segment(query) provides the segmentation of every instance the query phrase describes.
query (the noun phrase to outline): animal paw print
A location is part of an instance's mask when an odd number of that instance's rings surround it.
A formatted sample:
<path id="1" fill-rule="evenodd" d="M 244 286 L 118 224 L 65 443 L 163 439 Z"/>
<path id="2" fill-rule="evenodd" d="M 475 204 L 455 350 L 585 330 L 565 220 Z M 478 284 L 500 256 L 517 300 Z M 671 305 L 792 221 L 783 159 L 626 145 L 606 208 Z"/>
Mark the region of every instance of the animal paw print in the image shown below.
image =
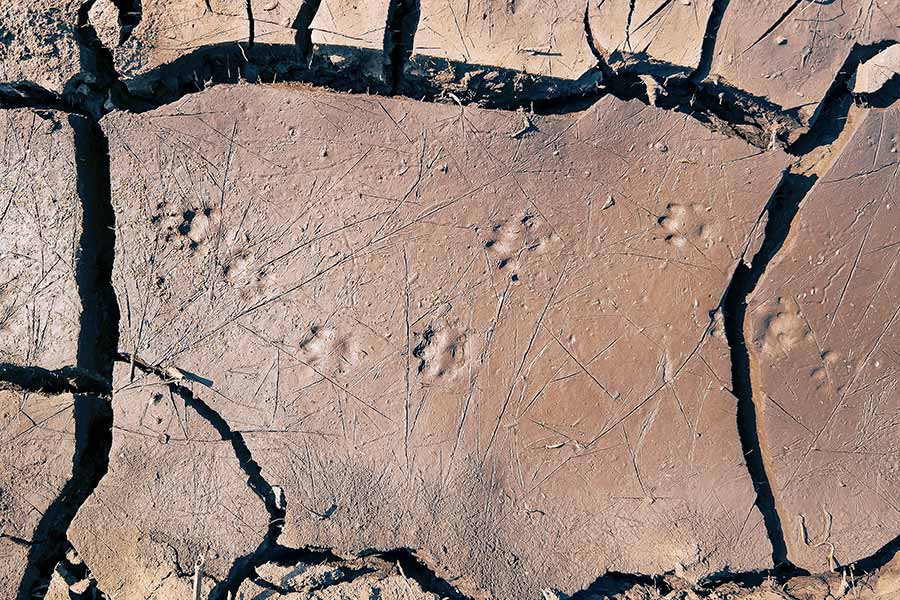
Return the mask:
<path id="1" fill-rule="evenodd" d="M 227 257 L 222 263 L 221 267 L 224 278 L 232 287 L 237 289 L 243 302 L 253 301 L 265 296 L 268 289 L 268 273 L 257 266 L 258 262 L 254 253 L 247 250 L 241 250 Z"/>
<path id="2" fill-rule="evenodd" d="M 497 268 L 501 270 L 508 268 L 511 264 L 516 263 L 527 253 L 540 253 L 545 251 L 550 244 L 558 240 L 558 236 L 552 232 L 542 218 L 526 213 L 522 218 L 509 220 L 494 225 L 491 229 L 490 235 L 484 246 L 490 257 L 496 261 Z"/>
<path id="3" fill-rule="evenodd" d="M 342 374 L 348 371 L 356 361 L 355 347 L 350 337 L 339 335 L 334 326 L 313 324 L 299 343 L 299 352 L 305 362 L 316 370 L 329 374 Z"/>
<path id="4" fill-rule="evenodd" d="M 666 207 L 666 213 L 658 219 L 657 223 L 663 239 L 669 244 L 679 249 L 690 245 L 703 248 L 709 248 L 712 244 L 712 232 L 710 226 L 706 223 L 708 210 L 699 204 L 684 205 L 670 202 Z"/>
<path id="5" fill-rule="evenodd" d="M 809 337 L 811 333 L 802 316 L 798 304 L 791 299 L 785 300 L 779 298 L 774 302 L 769 303 L 759 320 L 754 338 L 754 344 L 765 354 L 769 356 L 778 356 L 784 354 Z"/>
<path id="6" fill-rule="evenodd" d="M 452 378 L 464 367 L 466 338 L 465 334 L 452 327 L 440 327 L 436 329 L 430 324 L 421 334 L 417 335 L 418 342 L 412 351 L 412 355 L 419 360 L 417 368 L 418 374 L 427 380 L 436 381 L 447 378 Z"/>
<path id="7" fill-rule="evenodd" d="M 179 222 L 176 228 L 177 233 L 184 238 L 186 238 L 188 248 L 191 252 L 195 252 L 200 249 L 215 234 L 214 229 L 215 210 L 210 207 L 204 207 L 199 209 L 191 208 L 183 211 Z"/>

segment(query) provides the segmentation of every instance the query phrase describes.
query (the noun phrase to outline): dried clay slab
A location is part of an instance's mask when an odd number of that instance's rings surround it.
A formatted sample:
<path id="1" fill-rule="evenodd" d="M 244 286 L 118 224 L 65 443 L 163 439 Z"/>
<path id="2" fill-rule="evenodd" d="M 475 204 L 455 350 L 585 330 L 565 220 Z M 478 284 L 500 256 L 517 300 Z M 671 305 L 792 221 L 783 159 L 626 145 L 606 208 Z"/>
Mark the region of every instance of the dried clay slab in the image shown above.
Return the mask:
<path id="1" fill-rule="evenodd" d="M 771 554 L 737 436 L 735 398 L 729 394 L 730 366 L 717 306 L 788 158 L 712 133 L 687 117 L 607 97 L 582 114 L 526 120 L 523 114 L 305 91 L 293 87 L 217 87 L 149 114 L 107 116 L 118 230 L 115 286 L 123 312 L 120 347 L 164 368 L 176 367 L 179 379 L 241 432 L 268 482 L 283 489 L 288 507 L 283 544 L 331 546 L 340 552 L 372 548 L 419 548 L 451 578 L 466 572 L 472 587 L 499 598 L 536 597 L 542 587 L 577 590 L 608 569 L 659 573 L 681 564 L 689 573 L 769 567 Z M 92 529 L 101 546 L 116 549 L 123 537 L 113 528 Z M 133 384 L 138 408 L 153 399 L 138 371 Z"/>
<path id="2" fill-rule="evenodd" d="M 77 190 L 73 132 L 64 115 L 52 113 L 38 114 L 28 110 L 0 110 L 0 362 L 41 366 L 50 369 L 75 364 L 81 306 L 76 283 L 76 254 L 80 240 L 82 212 Z"/>
<path id="3" fill-rule="evenodd" d="M 101 590 L 116 590 L 116 597 L 159 599 L 189 597 L 194 563 L 202 558 L 206 592 L 227 576 L 230 567 L 239 557 L 252 553 L 263 539 L 269 520 L 262 501 L 253 492 L 227 435 L 228 431 L 205 407 L 191 402 L 159 381 L 132 382 L 130 365 L 120 363 L 115 372 L 113 439 L 108 472 L 79 511 L 68 532 L 69 538 L 93 573 Z"/>
<path id="4" fill-rule="evenodd" d="M 843 564 L 869 555 L 900 533 L 900 454 L 900 438 L 897 434 L 898 397 L 896 388 L 897 348 L 900 343 L 898 243 L 900 236 L 900 195 L 897 147 L 900 113 L 897 107 L 871 111 L 860 124 L 832 168 L 817 182 L 800 209 L 787 244 L 765 274 L 749 303 L 748 340 L 758 371 L 755 388 L 766 460 L 777 498 L 789 556 L 793 562 L 814 572 L 828 567 L 829 556 Z"/>
<path id="5" fill-rule="evenodd" d="M 58 92 L 62 91 L 65 83 L 79 71 L 79 53 L 74 34 L 81 0 L 17 0 L 3 3 L 0 7 L 0 82 L 28 80 Z"/>
<path id="6" fill-rule="evenodd" d="M 12 596 L 18 588 L 28 562 L 29 549 L 43 514 L 57 497 L 70 477 L 75 443 L 74 436 L 73 398 L 69 395 L 47 396 L 0 390 L 0 535 L 0 587 Z"/>
<path id="7" fill-rule="evenodd" d="M 714 4 L 713 0 L 637 0 L 630 2 L 611 1 L 589 2 L 589 16 L 591 28 L 597 49 L 609 56 L 610 67 L 618 70 L 626 68 L 638 61 L 643 63 L 642 68 L 646 68 L 648 63 L 658 63 L 667 70 L 690 72 L 699 66 L 708 21 Z"/>
<path id="8" fill-rule="evenodd" d="M 810 124 L 816 115 L 820 103 L 855 45 L 864 45 L 897 39 L 900 23 L 900 4 L 893 0 L 877 0 L 842 2 L 822 2 L 791 0 L 747 0 L 728 4 L 719 30 L 710 74 L 723 78 L 736 87 L 756 96 L 764 97 L 787 110 L 795 111 L 802 123 Z"/>
<path id="9" fill-rule="evenodd" d="M 488 65 L 526 72 L 532 74 L 575 80 L 596 63 L 586 39 L 584 25 L 584 3 L 571 1 L 551 3 L 534 0 L 520 0 L 516 2 L 491 2 L 487 0 L 423 0 L 420 4 L 420 19 L 414 42 L 413 63 L 431 57 L 479 65 Z"/>

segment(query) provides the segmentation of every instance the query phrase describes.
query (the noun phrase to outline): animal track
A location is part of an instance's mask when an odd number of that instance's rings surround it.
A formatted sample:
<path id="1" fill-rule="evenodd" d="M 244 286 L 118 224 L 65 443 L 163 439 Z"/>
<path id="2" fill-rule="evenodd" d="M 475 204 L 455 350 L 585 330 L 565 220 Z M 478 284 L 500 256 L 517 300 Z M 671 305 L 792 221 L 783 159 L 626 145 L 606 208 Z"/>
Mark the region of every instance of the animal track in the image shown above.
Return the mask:
<path id="1" fill-rule="evenodd" d="M 188 208 L 178 213 L 168 213 L 165 218 L 166 242 L 172 242 L 176 240 L 176 235 L 184 240 L 189 251 L 193 253 L 201 249 L 212 236 L 217 219 L 217 210 L 208 206 L 198 208 L 194 207 Z M 158 224 L 163 221 L 163 217 L 156 215 L 151 218 L 151 223 Z M 156 208 L 161 211 L 165 209 L 165 204 L 161 202 Z"/>
<path id="2" fill-rule="evenodd" d="M 348 371 L 356 362 L 356 347 L 351 337 L 340 335 L 334 327 L 327 324 L 323 325 L 313 324 L 307 333 L 298 344 L 298 348 L 304 361 L 317 370 L 330 374 L 342 374 Z"/>
<path id="3" fill-rule="evenodd" d="M 657 225 L 661 231 L 660 235 L 666 242 L 678 248 L 685 248 L 688 244 L 701 248 L 708 248 L 713 244 L 711 227 L 706 223 L 706 213 L 710 210 L 698 204 L 685 205 L 674 203 L 668 203 L 665 214 L 658 218 Z"/>
<path id="4" fill-rule="evenodd" d="M 512 219 L 493 225 L 489 237 L 484 246 L 489 256 L 496 261 L 497 268 L 501 270 L 511 266 L 518 266 L 520 258 L 527 253 L 541 253 L 547 250 L 548 246 L 559 239 L 558 235 L 552 231 L 544 220 L 537 216 L 527 213 L 518 219 Z"/>
<path id="5" fill-rule="evenodd" d="M 795 346 L 809 337 L 811 333 L 801 315 L 799 305 L 792 299 L 787 300 L 779 298 L 773 302 L 768 303 L 764 314 L 759 318 L 754 338 L 754 344 L 765 354 L 769 356 L 781 355 L 789 351 Z"/>
<path id="6" fill-rule="evenodd" d="M 239 290 L 241 301 L 252 301 L 265 296 L 269 288 L 268 273 L 264 270 L 256 267 L 258 261 L 256 255 L 248 250 L 241 250 L 234 253 L 225 260 L 221 267 L 223 275 L 228 283 Z"/>
<path id="7" fill-rule="evenodd" d="M 465 352 L 466 338 L 465 334 L 452 327 L 440 326 L 437 330 L 430 324 L 422 333 L 417 335 L 418 342 L 412 350 L 412 355 L 419 360 L 417 368 L 417 373 L 427 380 L 436 381 L 446 378 L 452 378 L 461 370 L 465 363 Z"/>

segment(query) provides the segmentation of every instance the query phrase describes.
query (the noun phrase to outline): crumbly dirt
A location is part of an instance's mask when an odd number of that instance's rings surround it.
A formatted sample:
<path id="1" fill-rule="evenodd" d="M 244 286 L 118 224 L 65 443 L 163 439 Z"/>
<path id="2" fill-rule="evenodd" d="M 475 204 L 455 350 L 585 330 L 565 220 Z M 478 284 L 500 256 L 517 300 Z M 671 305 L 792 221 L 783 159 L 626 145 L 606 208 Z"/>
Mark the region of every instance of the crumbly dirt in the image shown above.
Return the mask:
<path id="1" fill-rule="evenodd" d="M 0 577 L 1 599 L 181 599 L 807 600 L 900 598 L 900 463 L 897 458 L 900 259 L 898 3 L 878 0 L 744 2 L 708 0 L 554 2 L 463 0 L 27 0 L 0 7 Z"/>

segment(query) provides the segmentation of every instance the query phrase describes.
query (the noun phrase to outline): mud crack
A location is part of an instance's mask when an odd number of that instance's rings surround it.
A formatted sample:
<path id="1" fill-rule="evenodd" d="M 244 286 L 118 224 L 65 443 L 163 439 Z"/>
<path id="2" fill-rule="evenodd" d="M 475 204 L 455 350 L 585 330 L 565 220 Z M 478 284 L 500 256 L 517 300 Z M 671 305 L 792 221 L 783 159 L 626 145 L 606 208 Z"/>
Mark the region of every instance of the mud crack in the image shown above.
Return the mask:
<path id="1" fill-rule="evenodd" d="M 110 382 L 94 372 L 75 366 L 67 366 L 52 370 L 34 366 L 20 366 L 7 363 L 0 363 L 0 390 L 37 393 L 50 395 L 65 394 L 85 394 L 109 397 L 112 392 Z"/>
<path id="2" fill-rule="evenodd" d="M 294 34 L 295 43 L 304 60 L 308 60 L 312 49 L 312 22 L 320 6 L 322 0 L 303 0 L 299 8 L 296 16 L 291 26 L 295 33 Z"/>
<path id="3" fill-rule="evenodd" d="M 783 176 L 764 209 L 767 217 L 762 245 L 752 257 L 742 257 L 730 281 L 721 305 L 732 366 L 732 392 L 737 398 L 737 420 L 739 437 L 756 496 L 756 504 L 761 513 L 772 548 L 772 559 L 777 573 L 808 574 L 793 565 L 788 554 L 776 490 L 769 475 L 767 448 L 759 423 L 761 409 L 758 393 L 754 393 L 753 375 L 754 369 L 753 359 L 748 349 L 745 328 L 748 298 L 752 296 L 761 278 L 787 240 L 799 208 L 822 173 L 826 171 L 839 153 L 832 151 L 820 157 L 811 156 L 814 150 L 830 145 L 838 149 L 852 136 L 854 127 L 847 127 L 847 116 L 853 101 L 847 83 L 861 64 L 892 43 L 882 42 L 877 44 L 854 47 L 829 89 L 821 105 L 821 112 L 813 127 L 787 148 L 788 152 L 806 158 L 791 167 Z"/>
<path id="4" fill-rule="evenodd" d="M 420 0 L 391 0 L 388 9 L 383 46 L 385 65 L 385 75 L 389 82 L 391 93 L 396 94 L 403 81 L 405 67 L 409 61 L 414 47 L 414 39 L 420 18 Z"/>
<path id="5" fill-rule="evenodd" d="M 77 187 L 82 207 L 82 229 L 76 268 L 76 280 L 82 308 L 77 353 L 76 368 L 93 374 L 104 382 L 106 390 L 111 389 L 113 366 L 119 335 L 119 312 L 112 284 L 112 273 L 115 242 L 115 217 L 110 198 L 110 177 L 108 143 L 98 123 L 72 114 L 68 121 L 73 130 L 76 159 Z M 29 600 L 47 588 L 56 565 L 63 561 L 71 545 L 67 538 L 69 526 L 80 508 L 93 492 L 107 471 L 112 440 L 113 415 L 108 392 L 101 393 L 77 393 L 74 397 L 75 443 L 71 477 L 44 513 L 35 531 L 33 543 L 28 552 L 27 563 L 17 594 L 18 600 Z"/>
<path id="6" fill-rule="evenodd" d="M 262 469 L 254 459 L 241 433 L 233 430 L 222 416 L 188 388 L 172 380 L 163 368 L 151 365 L 126 353 L 121 353 L 116 357 L 119 361 L 136 366 L 142 372 L 153 375 L 163 380 L 172 392 L 180 397 L 187 406 L 191 408 L 214 428 L 222 440 L 230 443 L 241 469 L 247 477 L 248 488 L 262 501 L 269 516 L 267 531 L 257 550 L 250 554 L 237 559 L 232 566 L 226 579 L 215 586 L 208 599 L 214 600 L 236 594 L 241 584 L 254 576 L 256 567 L 266 562 L 266 557 L 276 546 L 284 525 L 287 503 L 281 492 L 277 493 L 262 475 Z"/>

